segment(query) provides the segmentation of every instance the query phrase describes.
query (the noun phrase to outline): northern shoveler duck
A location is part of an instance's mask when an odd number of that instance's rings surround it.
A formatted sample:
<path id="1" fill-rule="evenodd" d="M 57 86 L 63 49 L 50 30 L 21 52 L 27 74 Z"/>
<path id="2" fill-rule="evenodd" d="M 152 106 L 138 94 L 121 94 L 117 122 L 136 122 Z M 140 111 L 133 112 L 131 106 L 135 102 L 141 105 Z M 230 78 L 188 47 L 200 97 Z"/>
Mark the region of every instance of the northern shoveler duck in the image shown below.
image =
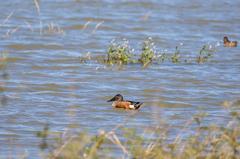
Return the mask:
<path id="1" fill-rule="evenodd" d="M 226 35 L 223 39 L 224 47 L 237 47 L 237 41 L 230 41 Z"/>
<path id="2" fill-rule="evenodd" d="M 136 110 L 140 108 L 140 106 L 144 103 L 140 102 L 137 102 L 125 100 L 123 100 L 123 96 L 120 94 L 115 95 L 112 99 L 111 99 L 106 102 L 113 102 L 112 105 L 113 107 L 117 108 L 132 109 Z"/>

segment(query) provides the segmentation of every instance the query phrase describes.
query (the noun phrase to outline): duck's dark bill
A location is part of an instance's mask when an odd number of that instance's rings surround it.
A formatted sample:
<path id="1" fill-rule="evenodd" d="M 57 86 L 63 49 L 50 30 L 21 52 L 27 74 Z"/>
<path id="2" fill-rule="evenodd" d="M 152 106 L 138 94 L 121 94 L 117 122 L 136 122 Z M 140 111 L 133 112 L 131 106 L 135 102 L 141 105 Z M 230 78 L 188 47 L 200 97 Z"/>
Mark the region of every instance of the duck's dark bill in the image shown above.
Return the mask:
<path id="1" fill-rule="evenodd" d="M 108 102 L 110 102 L 115 101 L 115 97 L 113 97 L 113 98 L 107 101 Z"/>

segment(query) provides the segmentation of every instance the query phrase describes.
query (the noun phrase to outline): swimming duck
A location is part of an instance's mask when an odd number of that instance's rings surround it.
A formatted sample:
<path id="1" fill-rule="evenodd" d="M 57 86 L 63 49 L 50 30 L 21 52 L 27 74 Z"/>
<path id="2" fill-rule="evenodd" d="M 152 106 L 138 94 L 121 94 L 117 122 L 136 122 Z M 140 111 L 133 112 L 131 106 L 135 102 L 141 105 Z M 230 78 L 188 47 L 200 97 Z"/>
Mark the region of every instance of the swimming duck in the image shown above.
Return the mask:
<path id="1" fill-rule="evenodd" d="M 237 41 L 230 41 L 226 35 L 223 39 L 224 45 L 224 47 L 237 47 Z"/>
<path id="2" fill-rule="evenodd" d="M 113 102 L 112 105 L 113 107 L 117 108 L 132 109 L 136 110 L 140 108 L 140 106 L 144 103 L 140 102 L 137 102 L 125 100 L 123 100 L 123 96 L 120 94 L 115 95 L 112 99 L 111 99 L 106 102 Z"/>

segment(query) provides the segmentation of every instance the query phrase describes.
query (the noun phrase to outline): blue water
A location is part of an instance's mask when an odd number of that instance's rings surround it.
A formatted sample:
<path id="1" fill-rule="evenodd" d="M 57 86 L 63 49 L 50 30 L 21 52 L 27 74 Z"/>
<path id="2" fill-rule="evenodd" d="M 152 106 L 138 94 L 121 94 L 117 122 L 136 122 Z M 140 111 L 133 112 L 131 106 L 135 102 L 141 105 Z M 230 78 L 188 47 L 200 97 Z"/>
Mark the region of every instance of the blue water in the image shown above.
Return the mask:
<path id="1" fill-rule="evenodd" d="M 227 35 L 232 40 L 240 40 L 240 18 L 239 13 L 240 1 L 226 2 L 222 0 L 205 2 L 195 1 L 159 1 L 155 0 L 149 1 L 143 0 L 139 1 L 133 0 L 129 1 L 119 0 L 79 1 L 49 0 L 40 2 L 40 12 L 38 13 L 34 1 L 11 0 L 13 1 L 2 1 L 0 7 L 0 59 L 6 56 L 8 60 L 4 67 L 0 67 L 0 101 L 0 158 L 25 154 L 30 158 L 39 158 L 40 152 L 38 148 L 40 141 L 36 136 L 36 132 L 42 129 L 45 123 L 49 123 L 51 130 L 60 132 L 64 131 L 74 124 L 78 125 L 79 130 L 86 130 L 93 134 L 97 133 L 99 129 L 110 130 L 117 124 L 122 123 L 128 119 L 126 127 L 139 128 L 153 127 L 158 125 L 162 119 L 177 129 L 172 134 L 176 134 L 183 124 L 192 118 L 194 114 L 205 111 L 208 115 L 204 121 L 205 123 L 226 124 L 229 118 L 229 114 L 222 106 L 224 101 L 237 101 L 240 96 L 240 64 L 239 47 L 233 48 L 225 48 L 222 44 L 223 36 Z M 79 57 L 89 55 L 93 57 L 99 55 L 105 55 L 111 40 L 124 38 L 128 39 L 131 47 L 135 49 L 135 53 L 140 53 L 143 41 L 148 37 L 152 37 L 155 43 L 157 51 L 169 54 L 175 51 L 175 47 L 179 45 L 181 56 L 192 58 L 196 56 L 203 45 L 211 46 L 215 51 L 212 59 L 204 64 L 197 64 L 196 62 L 175 64 L 168 62 L 152 65 L 143 70 L 140 65 L 127 65 L 120 69 L 116 66 L 110 67 L 95 61 L 84 63 L 80 62 Z M 113 109 L 106 101 L 118 92 L 128 99 L 144 102 L 143 108 L 138 112 Z M 49 29 L 50 24 L 56 26 Z"/>

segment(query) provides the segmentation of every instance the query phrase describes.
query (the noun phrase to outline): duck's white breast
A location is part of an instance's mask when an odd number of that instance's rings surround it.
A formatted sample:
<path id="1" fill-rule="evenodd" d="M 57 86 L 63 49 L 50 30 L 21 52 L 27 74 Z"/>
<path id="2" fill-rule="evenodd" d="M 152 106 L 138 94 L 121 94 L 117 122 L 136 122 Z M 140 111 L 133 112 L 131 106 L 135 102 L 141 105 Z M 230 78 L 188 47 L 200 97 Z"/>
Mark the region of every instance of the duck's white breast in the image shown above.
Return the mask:
<path id="1" fill-rule="evenodd" d="M 115 100 L 112 104 L 113 107 L 116 107 L 116 102 Z"/>
<path id="2" fill-rule="evenodd" d="M 135 109 L 134 105 L 129 105 L 130 110 L 131 109 Z"/>

